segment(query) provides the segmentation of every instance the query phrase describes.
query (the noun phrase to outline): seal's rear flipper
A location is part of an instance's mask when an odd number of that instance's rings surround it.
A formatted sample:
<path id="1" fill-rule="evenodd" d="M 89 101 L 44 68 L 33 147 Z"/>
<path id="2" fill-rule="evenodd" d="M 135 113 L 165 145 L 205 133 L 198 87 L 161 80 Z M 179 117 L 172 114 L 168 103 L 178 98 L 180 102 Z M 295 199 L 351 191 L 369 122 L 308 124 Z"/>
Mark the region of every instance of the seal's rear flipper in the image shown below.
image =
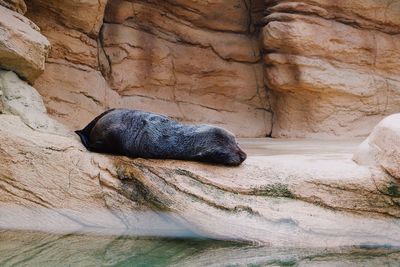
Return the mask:
<path id="1" fill-rule="evenodd" d="M 84 129 L 75 131 L 76 134 L 80 137 L 81 141 L 86 148 L 87 149 L 90 151 L 93 151 L 90 146 L 90 134 L 91 132 L 98 120 L 108 113 L 116 109 L 111 109 L 104 112 L 91 121 Z"/>

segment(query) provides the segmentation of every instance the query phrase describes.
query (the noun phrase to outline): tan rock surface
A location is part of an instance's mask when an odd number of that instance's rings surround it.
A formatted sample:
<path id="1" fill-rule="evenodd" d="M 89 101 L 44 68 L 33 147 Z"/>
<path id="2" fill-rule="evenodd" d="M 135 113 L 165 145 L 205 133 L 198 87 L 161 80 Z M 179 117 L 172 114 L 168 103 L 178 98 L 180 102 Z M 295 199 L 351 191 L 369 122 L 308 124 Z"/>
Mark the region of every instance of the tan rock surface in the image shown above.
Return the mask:
<path id="1" fill-rule="evenodd" d="M 43 97 L 49 113 L 54 117 L 66 125 L 73 129 L 78 129 L 90 121 L 99 114 L 106 108 L 105 103 L 106 99 L 111 99 L 113 91 L 109 89 L 107 83 L 101 74 L 101 72 L 84 65 L 77 65 L 64 60 L 57 59 L 57 60 L 50 59 L 46 65 L 46 69 L 42 76 L 36 81 L 35 86 Z"/>
<path id="2" fill-rule="evenodd" d="M 31 83 L 43 72 L 45 60 L 50 47 L 48 40 L 39 32 L 39 28 L 32 22 L 18 13 L 4 7 L 0 5 L 0 68 L 14 71 L 22 77 Z"/>
<path id="3" fill-rule="evenodd" d="M 399 49 L 400 45 L 400 20 L 400 5 L 395 1 L 341 1 L 333 3 L 323 0 L 310 1 L 306 0 L 297 2 L 278 1 L 269 8 L 270 13 L 264 20 L 267 24 L 263 30 L 263 44 L 268 53 L 264 59 L 266 63 L 265 76 L 273 95 L 274 125 L 273 136 L 315 137 L 362 136 L 368 134 L 376 123 L 385 116 L 399 111 L 400 95 Z"/>

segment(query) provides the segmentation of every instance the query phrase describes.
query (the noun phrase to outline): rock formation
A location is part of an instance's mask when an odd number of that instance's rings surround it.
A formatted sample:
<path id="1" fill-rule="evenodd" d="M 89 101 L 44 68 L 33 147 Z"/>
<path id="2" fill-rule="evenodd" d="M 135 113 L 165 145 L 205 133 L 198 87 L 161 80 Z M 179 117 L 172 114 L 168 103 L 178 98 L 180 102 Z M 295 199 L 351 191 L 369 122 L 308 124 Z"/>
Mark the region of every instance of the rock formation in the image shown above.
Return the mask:
<path id="1" fill-rule="evenodd" d="M 44 62 L 51 45 L 44 36 L 40 34 L 39 29 L 35 24 L 16 12 L 10 10 L 0 5 L 0 58 L 1 60 L 0 67 L 13 70 L 25 79 L 26 79 L 32 83 L 44 70 Z"/>
<path id="2" fill-rule="evenodd" d="M 386 118 L 377 125 L 371 134 L 360 146 L 353 159 L 358 163 L 362 165 L 372 166 L 376 165 L 380 166 L 392 176 L 400 180 L 400 114 L 395 114 Z"/>

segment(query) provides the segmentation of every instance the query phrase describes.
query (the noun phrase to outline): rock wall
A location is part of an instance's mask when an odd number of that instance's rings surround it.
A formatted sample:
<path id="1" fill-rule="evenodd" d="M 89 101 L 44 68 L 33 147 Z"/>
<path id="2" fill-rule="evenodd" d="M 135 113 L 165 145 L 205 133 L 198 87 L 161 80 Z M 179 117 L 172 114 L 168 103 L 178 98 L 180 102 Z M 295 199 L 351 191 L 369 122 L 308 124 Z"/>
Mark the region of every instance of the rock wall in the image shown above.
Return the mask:
<path id="1" fill-rule="evenodd" d="M 263 19 L 266 25 L 263 29 L 262 36 L 264 48 L 267 52 L 264 58 L 266 64 L 265 73 L 266 81 L 272 93 L 274 118 L 273 136 L 279 137 L 288 136 L 292 137 L 329 136 L 360 136 L 368 134 L 383 116 L 400 111 L 400 2 L 388 0 L 350 1 L 304 0 L 302 1 L 267 1 L 269 14 Z"/>
<path id="2" fill-rule="evenodd" d="M 27 16 L 39 25 L 52 44 L 52 50 L 49 56 L 44 74 L 36 81 L 35 86 L 44 97 L 50 113 L 55 117 L 72 128 L 80 128 L 95 115 L 109 107 L 128 107 L 163 113 L 184 122 L 209 123 L 227 128 L 241 136 L 265 136 L 271 133 L 271 115 L 269 102 L 263 79 L 263 67 L 258 39 L 259 30 L 254 23 L 262 11 L 262 1 L 223 0 L 210 2 L 186 1 L 131 1 L 111 0 L 106 7 L 105 1 L 69 1 L 67 5 L 62 1 L 49 1 L 33 0 L 28 2 L 28 11 Z"/>

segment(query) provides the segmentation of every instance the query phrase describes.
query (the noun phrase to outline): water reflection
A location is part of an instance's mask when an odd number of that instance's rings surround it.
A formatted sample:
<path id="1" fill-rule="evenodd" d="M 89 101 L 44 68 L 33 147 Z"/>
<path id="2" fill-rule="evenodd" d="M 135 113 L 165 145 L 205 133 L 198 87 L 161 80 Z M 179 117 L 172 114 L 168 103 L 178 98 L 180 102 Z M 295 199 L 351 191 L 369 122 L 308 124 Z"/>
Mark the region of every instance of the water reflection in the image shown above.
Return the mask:
<path id="1" fill-rule="evenodd" d="M 124 236 L 104 236 L 73 234 L 64 235 L 25 231 L 0 231 L 0 266 L 135 266 L 311 266 L 381 266 L 385 265 L 392 266 L 399 266 L 400 260 L 400 249 L 378 248 L 305 249 L 260 247 L 240 245 L 227 242 L 192 239 L 147 239 Z"/>
<path id="2" fill-rule="evenodd" d="M 142 236 L 177 238 L 199 238 L 199 235 L 192 231 L 190 225 L 179 219 L 176 214 L 165 212 L 158 212 L 149 210 L 145 211 L 134 210 L 127 212 L 112 211 L 108 209 L 101 208 L 95 209 L 60 209 L 52 209 L 41 207 L 25 207 L 12 204 L 0 203 L 0 230 L 33 231 L 38 231 L 59 234 L 79 233 L 84 234 L 113 235 L 118 235 L 144 237 Z"/>

